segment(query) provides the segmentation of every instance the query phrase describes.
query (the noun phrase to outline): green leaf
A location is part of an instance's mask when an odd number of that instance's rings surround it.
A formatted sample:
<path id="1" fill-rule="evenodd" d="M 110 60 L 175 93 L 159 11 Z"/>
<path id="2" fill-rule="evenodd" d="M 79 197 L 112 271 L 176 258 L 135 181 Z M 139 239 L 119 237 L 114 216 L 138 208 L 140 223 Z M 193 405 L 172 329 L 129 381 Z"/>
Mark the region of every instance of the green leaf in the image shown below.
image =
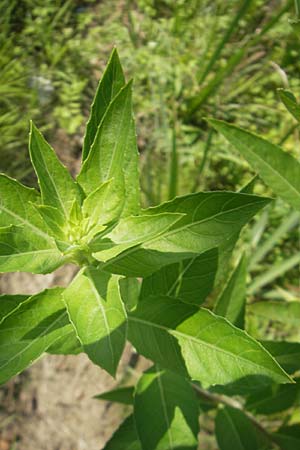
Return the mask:
<path id="1" fill-rule="evenodd" d="M 208 294 L 212 291 L 218 264 L 218 253 L 217 249 L 213 249 L 204 253 L 198 257 L 188 259 L 181 262 L 169 265 L 162 268 L 158 271 L 143 280 L 140 297 L 141 301 L 151 295 L 165 295 L 175 297 L 188 303 L 199 305 L 204 302 Z"/>
<path id="2" fill-rule="evenodd" d="M 279 95 L 281 100 L 285 106 L 286 108 L 299 123 L 300 123 L 300 106 L 297 102 L 297 100 L 293 94 L 293 93 L 288 90 L 284 89 L 278 89 L 277 91 Z"/>
<path id="3" fill-rule="evenodd" d="M 269 185 L 276 194 L 296 209 L 300 210 L 300 165 L 297 160 L 277 146 L 253 134 L 228 123 L 211 119 L 209 122 L 218 131 L 223 134 L 228 141 L 241 153 L 258 173 L 263 180 Z"/>
<path id="4" fill-rule="evenodd" d="M 157 296 L 148 297 L 146 301 L 139 302 L 137 307 L 128 317 L 129 321 L 128 338 L 138 352 L 147 358 L 152 360 L 164 368 L 169 369 L 182 375 L 187 377 L 187 373 L 184 361 L 182 357 L 180 348 L 176 339 L 169 331 L 176 328 L 185 318 L 193 314 L 197 311 L 197 307 L 193 305 L 189 305 L 171 297 Z"/>
<path id="5" fill-rule="evenodd" d="M 74 327 L 85 352 L 93 362 L 103 368 L 109 373 L 114 376 L 125 345 L 127 328 L 125 307 L 122 302 L 119 290 L 119 278 L 100 271 L 92 267 L 82 269 L 76 277 L 64 292 L 63 296 L 65 300 L 70 320 Z"/>
<path id="6" fill-rule="evenodd" d="M 277 432 L 272 435 L 274 441 L 279 445 L 281 450 L 294 450 L 299 449 L 300 445 L 300 424 L 293 424 L 295 425 L 285 426 L 281 427 Z"/>
<path id="7" fill-rule="evenodd" d="M 78 176 L 78 180 L 87 195 L 99 187 L 99 185 L 111 179 L 117 191 L 121 194 L 125 191 L 125 195 L 124 199 L 125 203 L 124 207 L 127 215 L 137 213 L 139 209 L 139 201 L 137 167 L 137 150 L 135 140 L 135 136 L 134 125 L 132 115 L 131 86 L 131 81 L 123 88 L 120 91 L 110 104 L 97 131 L 93 144 Z"/>
<path id="8" fill-rule="evenodd" d="M 4 319 L 14 312 L 14 311 L 20 307 L 22 303 L 28 299 L 30 297 L 27 295 L 12 295 L 2 294 L 4 295 L 0 295 L 0 324 L 2 323 Z"/>
<path id="9" fill-rule="evenodd" d="M 75 198 L 79 205 L 81 202 L 81 194 L 79 188 L 66 168 L 62 164 L 57 157 L 54 151 L 46 141 L 42 135 L 32 123 L 31 125 L 29 147 L 31 160 L 37 175 L 42 197 L 42 203 L 55 208 L 68 220 L 73 204 Z"/>
<path id="10" fill-rule="evenodd" d="M 148 241 L 164 233 L 183 217 L 183 214 L 169 213 L 161 213 L 163 214 L 152 215 L 134 216 L 121 219 L 113 230 L 107 234 L 104 235 L 104 240 L 102 235 L 90 243 L 90 247 L 94 257 L 100 261 L 106 261 L 118 255 L 127 249 Z"/>
<path id="11" fill-rule="evenodd" d="M 67 333 L 66 333 L 58 339 L 47 349 L 47 353 L 57 355 L 76 355 L 84 351 L 81 344 L 75 333 L 73 326 L 71 325 Z"/>
<path id="12" fill-rule="evenodd" d="M 128 405 L 133 405 L 134 397 L 134 387 L 130 386 L 128 386 L 105 392 L 98 395 L 94 396 L 95 399 L 104 400 L 111 402 L 115 402 Z"/>
<path id="13" fill-rule="evenodd" d="M 18 226 L 12 225 L 12 226 L 0 228 L 0 272 L 11 272 L 18 271 L 45 274 L 53 271 L 66 262 L 66 259 L 58 251 L 54 243 L 45 239 L 42 236 L 34 234 L 31 230 Z"/>
<path id="14" fill-rule="evenodd" d="M 250 195 L 235 193 L 215 192 L 211 193 L 198 193 L 180 197 L 156 207 L 145 210 L 145 214 L 180 213 L 186 215 L 173 225 L 166 233 L 143 244 L 126 251 L 104 264 L 105 270 L 129 276 L 146 276 L 150 275 L 161 267 L 195 256 L 215 247 L 219 247 L 225 252 L 231 244 L 231 239 L 235 238 L 243 226 L 254 216 L 256 212 L 268 203 L 269 199 Z"/>
<path id="15" fill-rule="evenodd" d="M 205 309 L 201 308 L 195 313 L 196 309 L 192 305 L 188 305 L 169 297 L 155 297 L 152 302 L 148 300 L 139 303 L 137 308 L 129 317 L 129 339 L 137 350 L 140 353 L 156 362 L 162 366 L 184 374 L 184 364 L 192 379 L 200 381 L 204 387 L 219 384 L 233 383 L 239 381 L 240 385 L 244 384 L 247 388 L 253 383 L 255 388 L 260 385 L 268 384 L 272 381 L 285 384 L 292 381 L 263 347 L 246 333 L 230 324 L 227 320 L 217 316 Z M 175 340 L 170 338 L 175 337 L 181 348 L 181 355 Z"/>
<path id="16" fill-rule="evenodd" d="M 253 191 L 256 183 L 258 179 L 258 177 L 256 174 L 246 185 L 241 188 L 239 192 L 242 193 L 249 194 L 253 194 Z"/>
<path id="17" fill-rule="evenodd" d="M 104 450 L 143 450 L 136 431 L 134 419 L 133 415 L 130 415 L 121 425 L 106 445 Z"/>
<path id="18" fill-rule="evenodd" d="M 112 182 L 112 180 L 109 180 L 102 184 L 84 200 L 82 208 L 83 217 L 89 221 L 89 228 L 95 228 L 98 224 L 105 225 L 115 220 L 117 220 L 120 215 L 123 208 L 124 197 L 124 193 L 120 194 L 116 187 Z"/>
<path id="19" fill-rule="evenodd" d="M 225 288 L 218 299 L 214 310 L 215 314 L 225 317 L 228 320 L 233 324 L 240 328 L 244 328 L 245 303 L 246 299 L 246 287 L 247 265 L 245 256 L 242 256 L 238 264 L 231 275 Z"/>
<path id="20" fill-rule="evenodd" d="M 300 389 L 298 384 L 293 384 L 289 385 L 276 385 L 270 386 L 266 388 L 255 393 L 248 397 L 245 405 L 246 409 L 252 411 L 256 414 L 263 414 L 265 415 L 278 413 L 290 408 L 298 401 L 298 397 Z"/>
<path id="21" fill-rule="evenodd" d="M 288 373 L 293 373 L 300 369 L 300 343 L 289 342 L 279 341 L 264 341 L 266 340 L 260 342 L 272 355 L 277 361 L 284 370 Z"/>
<path id="22" fill-rule="evenodd" d="M 144 450 L 155 450 L 180 449 L 191 450 L 197 448 L 197 436 L 199 427 L 198 418 L 199 409 L 195 394 L 189 382 L 182 377 L 168 371 L 164 371 L 155 367 L 150 369 L 140 378 L 136 387 L 134 402 L 134 414 L 137 432 Z"/>
<path id="23" fill-rule="evenodd" d="M 54 288 L 42 292 L 31 297 L 23 303 L 0 324 L 0 383 L 4 383 L 12 377 L 22 371 L 45 352 L 58 339 L 68 335 L 72 328 L 69 322 L 66 310 L 61 295 L 63 288 Z"/>
<path id="24" fill-rule="evenodd" d="M 218 445 L 220 450 L 258 450 L 264 448 L 261 437 L 258 435 L 258 431 L 248 417 L 241 411 L 231 407 L 227 406 L 219 409 L 215 422 L 215 429 Z"/>
<path id="25" fill-rule="evenodd" d="M 97 130 L 106 111 L 111 101 L 118 93 L 125 83 L 124 75 L 116 48 L 114 48 L 111 54 L 107 65 L 101 80 L 100 81 L 92 104 L 90 116 L 87 124 L 82 153 L 83 162 L 87 157 L 96 135 Z"/>
<path id="26" fill-rule="evenodd" d="M 129 278 L 125 277 L 127 278 L 121 278 L 120 281 L 120 289 L 121 295 L 123 302 L 126 307 L 127 310 L 129 311 L 133 310 L 136 306 L 138 302 L 139 295 L 141 286 L 141 284 L 139 280 L 135 278 Z"/>

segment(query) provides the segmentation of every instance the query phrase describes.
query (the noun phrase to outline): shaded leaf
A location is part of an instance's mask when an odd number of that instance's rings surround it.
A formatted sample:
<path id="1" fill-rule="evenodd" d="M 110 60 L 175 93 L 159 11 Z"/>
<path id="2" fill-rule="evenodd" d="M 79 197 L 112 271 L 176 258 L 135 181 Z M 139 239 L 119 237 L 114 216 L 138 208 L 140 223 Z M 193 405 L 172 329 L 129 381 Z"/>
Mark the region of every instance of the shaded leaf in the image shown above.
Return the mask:
<path id="1" fill-rule="evenodd" d="M 199 409 L 195 394 L 189 382 L 182 377 L 168 371 L 164 371 L 154 367 L 145 372 L 139 380 L 135 390 L 134 405 L 134 414 L 137 432 L 141 441 L 143 450 L 190 449 L 196 449 L 197 445 L 197 437 L 199 426 L 198 419 Z"/>
<path id="2" fill-rule="evenodd" d="M 25 301 L 31 296 L 27 295 L 12 295 L 2 294 L 4 295 L 0 295 L 0 324 L 2 323 L 4 319 L 15 311 Z"/>
<path id="3" fill-rule="evenodd" d="M 246 415 L 241 411 L 231 407 L 227 406 L 219 410 L 215 422 L 215 429 L 218 445 L 220 450 L 257 450 L 265 448 L 264 444 L 262 442 L 262 437 L 258 435 L 258 431 Z"/>
<path id="4" fill-rule="evenodd" d="M 105 400 L 111 402 L 115 402 L 128 405 L 133 405 L 134 397 L 134 388 L 133 386 L 129 386 L 127 387 L 123 387 L 119 388 L 99 394 L 93 397 L 96 399 L 103 400 Z"/>
<path id="5" fill-rule="evenodd" d="M 118 277 L 107 274 L 91 267 L 82 270 L 65 290 L 63 295 L 65 300 L 70 320 L 83 347 L 89 358 L 96 364 L 103 368 L 112 375 L 115 375 L 125 344 L 127 327 L 126 322 L 126 312 L 120 296 Z"/>
<path id="6" fill-rule="evenodd" d="M 231 275 L 225 288 L 218 299 L 214 309 L 215 314 L 225 317 L 229 321 L 240 328 L 244 328 L 245 303 L 246 299 L 246 284 L 247 268 L 245 255 L 243 256 Z"/>
<path id="7" fill-rule="evenodd" d="M 261 343 L 272 355 L 283 368 L 287 373 L 293 373 L 300 369 L 300 343 L 293 342 L 275 341 L 269 341 L 263 340 L 265 341 L 260 341 Z"/>
<path id="8" fill-rule="evenodd" d="M 169 265 L 162 268 L 143 280 L 140 298 L 141 300 L 151 295 L 165 295 L 178 298 L 188 303 L 199 305 L 204 302 L 208 294 L 212 291 L 218 264 L 218 253 L 217 249 L 212 249 L 197 257 L 181 261 L 181 262 Z"/>
<path id="9" fill-rule="evenodd" d="M 133 415 L 130 415 L 121 425 L 106 445 L 104 450 L 143 450 L 137 434 Z"/>
<path id="10" fill-rule="evenodd" d="M 0 383 L 3 383 L 15 375 L 22 371 L 45 352 L 58 339 L 68 335 L 72 328 L 69 322 L 66 310 L 61 296 L 63 288 L 54 288 L 42 292 L 36 295 L 32 296 L 27 300 L 1 323 L 0 328 Z"/>
<path id="11" fill-rule="evenodd" d="M 299 448 L 300 446 L 300 426 L 299 424 L 295 424 L 293 425 L 281 427 L 276 433 L 275 432 L 272 436 L 275 442 L 279 445 L 281 450 L 295 450 Z"/>
<path id="12" fill-rule="evenodd" d="M 290 384 L 288 385 L 276 385 L 270 386 L 248 397 L 245 405 L 246 409 L 253 411 L 256 414 L 265 414 L 265 415 L 278 413 L 292 407 L 295 403 L 299 401 L 299 396 L 300 388 L 298 384 Z"/>

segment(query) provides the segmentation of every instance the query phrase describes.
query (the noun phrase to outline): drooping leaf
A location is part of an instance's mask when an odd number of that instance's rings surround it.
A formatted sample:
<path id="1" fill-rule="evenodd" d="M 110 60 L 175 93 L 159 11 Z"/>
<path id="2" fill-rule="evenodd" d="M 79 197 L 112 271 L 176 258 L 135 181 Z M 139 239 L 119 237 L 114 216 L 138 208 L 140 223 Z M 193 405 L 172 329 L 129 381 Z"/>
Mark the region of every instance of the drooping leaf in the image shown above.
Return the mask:
<path id="1" fill-rule="evenodd" d="M 84 162 L 80 173 L 77 179 L 87 195 L 99 187 L 99 185 L 111 179 L 116 189 L 120 194 L 125 191 L 124 201 L 127 214 L 133 214 L 137 213 L 139 209 L 138 195 L 137 161 L 137 149 L 135 144 L 135 133 L 133 129 L 132 107 L 131 100 L 131 81 L 123 88 L 120 91 L 112 101 L 107 109 L 102 121 L 98 129 L 93 143 L 88 156 Z"/>
<path id="2" fill-rule="evenodd" d="M 135 423 L 133 415 L 130 415 L 121 425 L 106 445 L 104 450 L 143 450 L 136 431 Z"/>
<path id="3" fill-rule="evenodd" d="M 219 410 L 215 422 L 215 429 L 218 445 L 220 450 L 261 450 L 264 448 L 262 436 L 258 435 L 258 431 L 248 417 L 240 410 L 227 406 L 225 406 Z"/>
<path id="4" fill-rule="evenodd" d="M 195 313 L 195 307 L 186 304 L 170 297 L 154 298 L 139 303 L 137 308 L 129 317 L 129 339 L 139 352 L 162 366 L 184 374 L 185 366 L 192 379 L 199 381 L 205 387 L 218 384 L 222 385 L 239 381 L 240 387 L 244 384 L 247 388 L 253 384 L 253 388 L 266 385 L 273 381 L 280 383 L 287 383 L 291 381 L 289 377 L 263 347 L 246 333 L 230 324 L 227 320 L 217 316 L 205 309 L 201 308 Z M 177 345 L 177 341 L 180 346 L 181 354 Z"/>
<path id="5" fill-rule="evenodd" d="M 79 188 L 68 171 L 59 160 L 54 151 L 46 141 L 42 135 L 32 123 L 31 125 L 29 147 L 31 160 L 37 175 L 42 197 L 42 204 L 56 208 L 68 220 L 70 213 L 75 198 L 79 205 L 81 202 L 81 194 Z"/>
<path id="6" fill-rule="evenodd" d="M 21 304 L 29 298 L 29 295 L 12 295 L 2 294 L 4 295 L 0 295 L 0 324 L 2 323 L 4 319 L 14 312 L 19 306 L 20 308 Z"/>
<path id="7" fill-rule="evenodd" d="M 112 375 L 115 375 L 116 370 L 125 345 L 127 326 L 126 321 L 126 314 L 124 306 L 122 302 L 119 290 L 119 280 L 117 276 L 112 276 L 92 267 L 82 269 L 65 291 L 63 295 L 65 300 L 70 320 L 82 345 L 84 350 L 90 359 L 96 364 L 103 368 Z"/>
<path id="8" fill-rule="evenodd" d="M 91 242 L 90 247 L 93 252 L 93 256 L 100 261 L 106 261 L 118 255 L 127 249 L 148 241 L 164 233 L 183 217 L 183 214 L 169 213 L 162 213 L 157 215 L 145 216 L 131 216 L 120 220 L 114 229 L 103 237 L 101 235 L 97 240 L 97 237 Z"/>
<path id="9" fill-rule="evenodd" d="M 151 450 L 182 449 L 188 450 L 196 449 L 197 445 L 197 436 L 199 427 L 198 418 L 199 409 L 195 394 L 190 384 L 186 379 L 171 372 L 158 369 L 154 367 L 145 372 L 139 380 L 135 390 L 134 403 L 134 414 L 137 432 L 144 450 Z"/>
<path id="10" fill-rule="evenodd" d="M 240 328 L 244 328 L 245 303 L 246 299 L 246 283 L 247 269 L 245 256 L 243 256 L 232 273 L 225 288 L 218 299 L 214 310 L 215 314 L 225 317 L 229 321 Z"/>
<path id="11" fill-rule="evenodd" d="M 57 339 L 67 336 L 72 328 L 69 322 L 66 310 L 61 296 L 63 288 L 54 288 L 42 292 L 31 297 L 23 303 L 0 324 L 0 383 L 3 383 L 23 370 L 43 354 L 49 347 L 55 343 Z"/>
<path id="12" fill-rule="evenodd" d="M 114 48 L 110 56 L 108 63 L 98 86 L 91 108 L 90 116 L 87 124 L 82 153 L 83 162 L 87 157 L 96 135 L 97 130 L 106 111 L 110 103 L 124 85 L 125 81 L 124 75 L 116 48 Z"/>
<path id="13" fill-rule="evenodd" d="M 295 424 L 293 425 L 287 426 L 283 426 L 272 435 L 274 441 L 279 445 L 281 450 L 295 450 L 299 448 L 300 446 L 300 424 Z"/>
<path id="14" fill-rule="evenodd" d="M 110 402 L 114 402 L 129 405 L 133 405 L 134 399 L 134 388 L 133 386 L 129 386 L 127 387 L 123 387 L 119 388 L 99 394 L 93 397 L 96 399 L 103 400 L 105 400 Z"/>
<path id="15" fill-rule="evenodd" d="M 300 106 L 297 101 L 297 100 L 293 94 L 293 93 L 286 89 L 278 89 L 277 91 L 279 95 L 281 100 L 287 109 L 298 122 L 300 123 Z"/>
<path id="16" fill-rule="evenodd" d="M 300 165 L 298 161 L 289 154 L 285 152 L 279 147 L 249 132 L 222 121 L 210 120 L 209 122 L 213 125 L 216 130 L 223 134 L 228 141 L 235 146 L 238 151 L 244 156 L 254 169 L 260 176 L 272 189 L 276 194 L 296 209 L 300 210 Z"/>
<path id="17" fill-rule="evenodd" d="M 262 390 L 260 390 L 256 393 L 248 397 L 245 406 L 246 409 L 252 411 L 256 414 L 265 414 L 263 415 L 274 414 L 283 411 L 290 408 L 298 401 L 298 397 L 300 389 L 299 384 L 290 384 L 286 385 L 276 385 L 270 386 Z"/>
<path id="18" fill-rule="evenodd" d="M 204 302 L 207 296 L 211 291 L 213 287 L 218 264 L 218 253 L 217 249 L 212 249 L 197 257 L 185 260 L 181 262 L 169 265 L 162 268 L 143 280 L 140 297 L 141 300 L 150 296 L 159 295 L 165 295 L 178 298 L 188 303 L 199 305 Z"/>
<path id="19" fill-rule="evenodd" d="M 10 225 L 12 226 L 0 228 L 0 272 L 10 272 L 19 271 L 36 273 L 41 274 L 45 274 L 51 272 L 66 262 L 66 258 L 62 256 L 55 245 L 51 240 L 45 239 L 43 235 L 38 235 L 32 232 L 30 228 L 24 228 L 21 226 Z"/>
<path id="20" fill-rule="evenodd" d="M 267 341 L 265 340 L 260 342 L 272 355 L 277 361 L 284 370 L 288 373 L 293 373 L 300 369 L 300 343 L 293 342 L 275 341 Z"/>
<path id="21" fill-rule="evenodd" d="M 180 197 L 156 207 L 145 210 L 145 214 L 180 213 L 186 215 L 177 222 L 165 233 L 139 246 L 130 249 L 120 254 L 104 265 L 105 270 L 129 276 L 148 276 L 161 267 L 189 258 L 213 248 L 220 247 L 224 253 L 231 246 L 233 237 L 235 241 L 242 227 L 254 216 L 256 212 L 268 203 L 269 199 L 250 195 L 235 193 L 215 192 L 211 193 L 198 193 Z"/>

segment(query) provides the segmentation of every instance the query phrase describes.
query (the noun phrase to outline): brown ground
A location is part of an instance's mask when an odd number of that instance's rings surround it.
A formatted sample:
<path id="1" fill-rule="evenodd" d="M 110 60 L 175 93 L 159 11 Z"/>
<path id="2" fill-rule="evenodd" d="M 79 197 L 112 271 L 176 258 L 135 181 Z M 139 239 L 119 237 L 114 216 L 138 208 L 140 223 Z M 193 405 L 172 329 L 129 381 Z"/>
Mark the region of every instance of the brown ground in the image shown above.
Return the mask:
<path id="1" fill-rule="evenodd" d="M 126 347 L 117 377 L 117 381 L 98 367 L 93 365 L 85 355 L 69 356 L 58 356 L 46 355 L 24 373 L 16 377 L 0 389 L 0 450 L 100 450 L 126 414 L 125 407 L 93 399 L 92 397 L 115 386 L 117 382 L 124 378 L 128 379 L 126 368 L 131 355 L 131 349 Z M 3 275 L 0 281 L 0 288 L 2 292 L 11 293 L 33 293 L 50 286 L 67 284 L 72 277 L 74 269 L 70 266 L 59 270 L 55 274 L 45 275 L 33 275 L 21 273 Z"/>

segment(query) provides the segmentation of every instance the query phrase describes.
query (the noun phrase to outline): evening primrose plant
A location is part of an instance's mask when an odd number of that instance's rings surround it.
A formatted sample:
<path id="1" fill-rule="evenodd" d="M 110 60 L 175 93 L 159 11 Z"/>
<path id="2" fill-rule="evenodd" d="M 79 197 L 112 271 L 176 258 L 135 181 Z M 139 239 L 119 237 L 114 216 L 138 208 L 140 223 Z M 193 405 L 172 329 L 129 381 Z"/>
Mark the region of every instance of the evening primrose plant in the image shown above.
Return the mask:
<path id="1" fill-rule="evenodd" d="M 30 157 L 38 178 L 39 190 L 30 188 L 3 174 L 0 178 L 1 197 L 0 204 L 0 272 L 21 271 L 45 275 L 70 262 L 78 266 L 78 273 L 66 288 L 54 287 L 33 295 L 2 295 L 0 305 L 0 382 L 5 382 L 25 369 L 45 352 L 56 354 L 74 354 L 85 352 L 92 362 L 115 376 L 127 339 L 139 353 L 154 363 L 141 375 L 136 385 L 107 393 L 106 398 L 131 405 L 132 412 L 107 444 L 106 449 L 196 449 L 198 444 L 199 414 L 211 409 L 216 410 L 216 433 L 220 449 L 235 448 L 234 439 L 251 443 L 251 449 L 270 448 L 278 436 L 262 430 L 252 414 L 229 396 L 238 394 L 250 399 L 269 389 L 295 388 L 285 359 L 282 368 L 271 354 L 278 355 L 278 349 L 264 346 L 244 331 L 246 259 L 242 258 L 231 275 L 214 308 L 202 306 L 213 289 L 217 271 L 226 264 L 242 228 L 271 200 L 242 192 L 202 192 L 186 195 L 147 209 L 140 208 L 138 157 L 134 119 L 132 111 L 132 82 L 126 83 L 117 53 L 114 49 L 95 95 L 84 138 L 81 169 L 75 181 L 35 126 L 31 125 L 29 147 Z"/>

